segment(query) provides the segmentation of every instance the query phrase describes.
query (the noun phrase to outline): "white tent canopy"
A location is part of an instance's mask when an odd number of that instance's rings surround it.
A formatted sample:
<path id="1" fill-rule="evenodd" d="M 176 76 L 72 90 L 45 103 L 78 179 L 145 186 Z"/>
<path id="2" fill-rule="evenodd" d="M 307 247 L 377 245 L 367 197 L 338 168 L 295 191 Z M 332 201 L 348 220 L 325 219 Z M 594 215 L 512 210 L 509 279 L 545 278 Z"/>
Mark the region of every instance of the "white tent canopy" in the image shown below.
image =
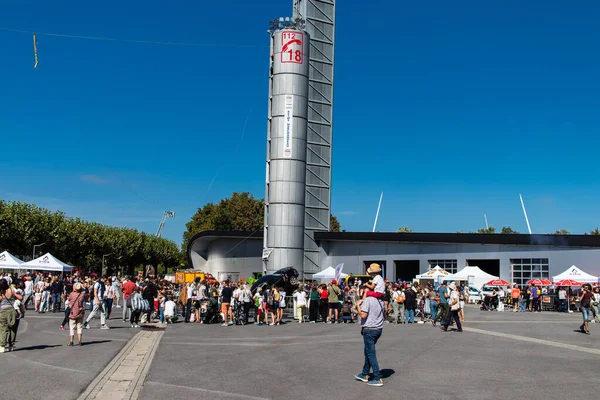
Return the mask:
<path id="1" fill-rule="evenodd" d="M 473 284 L 472 286 L 478 289 L 488 282 L 495 279 L 499 279 L 499 276 L 494 276 L 485 272 L 476 266 L 467 266 L 453 275 L 449 275 L 443 278 L 443 280 L 450 281 L 468 281 L 470 276 Z"/>
<path id="2" fill-rule="evenodd" d="M 33 270 L 53 271 L 60 272 L 68 272 L 72 271 L 73 267 L 59 260 L 53 256 L 49 253 L 47 253 L 42 256 L 38 258 L 25 263 L 21 267 L 22 269 Z"/>
<path id="3" fill-rule="evenodd" d="M 598 282 L 598 277 L 587 273 L 583 271 L 574 265 L 570 267 L 562 273 L 558 275 L 553 277 L 553 281 L 556 282 L 565 279 L 569 279 L 574 280 L 580 282 L 589 283 Z"/>
<path id="4" fill-rule="evenodd" d="M 5 252 L 0 253 L 0 269 L 21 269 L 21 265 L 25 263 L 21 260 L 15 257 L 7 251 L 3 251 Z"/>
<path id="5" fill-rule="evenodd" d="M 330 279 L 335 279 L 335 268 L 334 268 L 330 266 L 322 271 L 319 272 L 313 275 L 312 277 L 316 279 L 323 279 L 321 280 Z M 348 274 L 342 273 L 341 272 L 340 277 L 340 278 L 344 278 L 348 276 Z"/>
<path id="6" fill-rule="evenodd" d="M 439 266 L 436 265 L 435 267 L 425 273 L 416 276 L 417 279 L 430 279 L 437 280 L 439 275 L 440 276 L 446 276 L 450 274 L 445 270 Z"/>

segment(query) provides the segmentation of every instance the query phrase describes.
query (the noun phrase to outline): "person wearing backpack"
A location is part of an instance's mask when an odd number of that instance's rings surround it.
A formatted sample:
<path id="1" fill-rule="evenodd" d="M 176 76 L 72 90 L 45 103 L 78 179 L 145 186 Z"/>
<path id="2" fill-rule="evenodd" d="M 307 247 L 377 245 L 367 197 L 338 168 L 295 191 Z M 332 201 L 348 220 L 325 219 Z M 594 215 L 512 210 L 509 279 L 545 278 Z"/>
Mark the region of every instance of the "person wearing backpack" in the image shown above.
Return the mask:
<path id="1" fill-rule="evenodd" d="M 274 313 L 275 301 L 273 291 L 274 290 L 266 286 L 264 293 L 264 301 L 266 305 L 266 317 L 265 315 L 266 324 L 271 326 L 275 325 L 275 317 Z M 268 317 L 270 313 L 272 323 L 270 324 L 268 323 L 269 319 Z"/>
<path id="2" fill-rule="evenodd" d="M 249 315 L 249 311 L 252 303 L 252 294 L 250 290 L 246 284 L 242 288 L 241 292 L 240 297 L 242 304 L 245 324 L 248 324 Z"/>
<path id="3" fill-rule="evenodd" d="M 143 299 L 141 293 L 140 295 L 141 288 L 136 286 L 133 291 L 130 297 L 131 309 L 131 315 L 130 320 L 131 328 L 138 328 L 140 327 L 139 323 L 141 314 L 143 309 Z"/>
<path id="4" fill-rule="evenodd" d="M 142 293 L 143 299 L 148 301 L 148 309 L 144 310 L 147 314 L 146 320 L 151 323 L 153 312 L 155 311 L 154 304 L 154 300 L 158 295 L 158 291 L 157 287 L 153 281 L 148 281 Z"/>
<path id="5" fill-rule="evenodd" d="M 92 311 L 88 317 L 83 325 L 84 329 L 90 329 L 89 323 L 95 316 L 99 311 L 101 318 L 101 325 L 100 329 L 111 329 L 106 324 L 106 317 L 107 315 L 103 300 L 104 296 L 106 279 L 103 275 L 94 285 L 93 290 L 90 291 L 90 297 L 93 292 L 93 307 Z"/>

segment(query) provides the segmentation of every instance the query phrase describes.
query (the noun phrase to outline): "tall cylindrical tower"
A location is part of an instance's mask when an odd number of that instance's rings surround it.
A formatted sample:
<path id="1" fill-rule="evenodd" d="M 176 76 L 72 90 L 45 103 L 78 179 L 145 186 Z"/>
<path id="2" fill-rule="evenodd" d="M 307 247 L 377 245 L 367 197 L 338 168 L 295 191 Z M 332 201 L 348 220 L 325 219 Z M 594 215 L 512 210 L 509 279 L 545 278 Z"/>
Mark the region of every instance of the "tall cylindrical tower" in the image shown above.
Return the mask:
<path id="1" fill-rule="evenodd" d="M 269 95 L 269 111 L 265 208 L 265 235 L 264 239 L 266 272 L 271 272 L 284 267 L 295 267 L 298 271 L 303 272 L 304 249 L 307 133 L 309 56 L 309 36 L 300 29 L 286 27 L 272 30 L 271 43 L 271 69 Z"/>

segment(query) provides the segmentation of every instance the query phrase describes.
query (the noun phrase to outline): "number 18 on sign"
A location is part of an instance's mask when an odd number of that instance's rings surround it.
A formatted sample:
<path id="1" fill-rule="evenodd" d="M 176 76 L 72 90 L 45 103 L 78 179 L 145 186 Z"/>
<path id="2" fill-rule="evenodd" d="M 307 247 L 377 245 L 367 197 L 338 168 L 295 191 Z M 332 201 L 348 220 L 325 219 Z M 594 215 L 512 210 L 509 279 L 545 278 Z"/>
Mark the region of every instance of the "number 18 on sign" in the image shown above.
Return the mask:
<path id="1" fill-rule="evenodd" d="M 303 46 L 303 34 L 299 32 L 288 32 L 282 32 L 281 63 L 290 63 L 303 64 L 303 56 L 302 52 Z"/>

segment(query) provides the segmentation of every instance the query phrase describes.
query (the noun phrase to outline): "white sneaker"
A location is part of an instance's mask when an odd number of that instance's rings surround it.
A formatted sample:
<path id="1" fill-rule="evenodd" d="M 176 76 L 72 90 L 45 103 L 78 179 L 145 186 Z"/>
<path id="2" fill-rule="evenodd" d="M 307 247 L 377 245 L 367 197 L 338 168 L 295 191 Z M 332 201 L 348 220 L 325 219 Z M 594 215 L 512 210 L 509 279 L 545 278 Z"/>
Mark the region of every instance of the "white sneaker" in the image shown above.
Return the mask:
<path id="1" fill-rule="evenodd" d="M 5 347 L 0 347 L 0 353 L 4 353 L 6 351 Z"/>
<path id="2" fill-rule="evenodd" d="M 104 330 L 108 330 L 111 328 L 106 325 L 102 325 L 100 328 L 100 329 Z"/>

